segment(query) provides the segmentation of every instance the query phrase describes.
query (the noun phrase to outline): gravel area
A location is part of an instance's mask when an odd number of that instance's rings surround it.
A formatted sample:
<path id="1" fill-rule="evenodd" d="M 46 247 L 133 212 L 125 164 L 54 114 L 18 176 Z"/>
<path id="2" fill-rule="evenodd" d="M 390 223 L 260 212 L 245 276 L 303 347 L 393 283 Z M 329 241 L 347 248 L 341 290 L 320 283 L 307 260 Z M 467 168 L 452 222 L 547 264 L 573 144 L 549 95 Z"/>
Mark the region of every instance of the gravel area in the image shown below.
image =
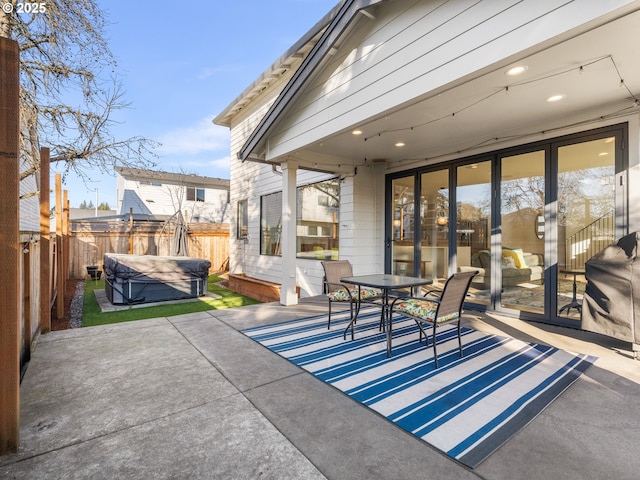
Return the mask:
<path id="1" fill-rule="evenodd" d="M 78 281 L 76 285 L 75 292 L 73 298 L 71 302 L 69 316 L 69 324 L 70 328 L 82 328 L 82 321 L 84 289 L 85 283 L 84 281 Z"/>

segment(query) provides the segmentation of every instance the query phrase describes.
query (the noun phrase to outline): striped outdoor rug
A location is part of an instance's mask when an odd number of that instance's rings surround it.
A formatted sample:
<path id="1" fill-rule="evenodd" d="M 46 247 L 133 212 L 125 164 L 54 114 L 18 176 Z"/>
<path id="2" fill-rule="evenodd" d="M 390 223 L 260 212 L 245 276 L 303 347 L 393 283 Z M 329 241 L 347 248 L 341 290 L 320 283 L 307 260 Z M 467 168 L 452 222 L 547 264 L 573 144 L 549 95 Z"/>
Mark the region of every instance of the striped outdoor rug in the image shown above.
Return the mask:
<path id="1" fill-rule="evenodd" d="M 394 315 L 392 358 L 386 358 L 386 336 L 377 330 L 381 309 L 374 307 L 361 310 L 357 324 L 355 340 L 343 340 L 342 334 L 348 320 L 348 314 L 333 314 L 331 330 L 327 330 L 327 317 L 323 315 L 244 330 L 246 335 L 328 383 L 467 466 L 474 468 L 528 423 L 568 387 L 595 361 L 595 357 L 574 354 L 541 344 L 530 344 L 510 338 L 487 334 L 469 329 L 463 329 L 464 358 L 459 358 L 455 325 L 442 327 L 438 333 L 438 353 L 440 368 L 436 370 L 433 363 L 432 348 L 419 344 L 417 327 L 411 319 Z"/>

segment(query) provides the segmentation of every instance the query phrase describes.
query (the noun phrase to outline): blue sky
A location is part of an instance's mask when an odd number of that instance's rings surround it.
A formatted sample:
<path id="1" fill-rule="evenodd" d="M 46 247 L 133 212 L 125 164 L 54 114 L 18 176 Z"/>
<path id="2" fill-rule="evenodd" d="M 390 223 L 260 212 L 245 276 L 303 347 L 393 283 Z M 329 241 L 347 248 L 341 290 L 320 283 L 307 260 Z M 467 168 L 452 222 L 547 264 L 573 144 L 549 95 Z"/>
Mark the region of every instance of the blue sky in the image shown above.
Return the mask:
<path id="1" fill-rule="evenodd" d="M 213 125 L 212 120 L 252 82 L 318 21 L 337 4 L 338 0 L 218 0 L 202 2 L 181 2 L 162 0 L 95 0 L 105 12 L 110 23 L 107 34 L 112 52 L 118 61 L 118 70 L 130 108 L 117 112 L 115 118 L 120 124 L 111 131 L 118 138 L 141 136 L 163 143 L 158 150 L 157 170 L 191 173 L 229 179 L 229 129 Z M 116 205 L 115 173 L 109 176 L 95 172 L 92 176 L 93 182 L 86 185 L 73 176 L 66 179 L 63 188 L 67 190 L 71 207 L 77 207 L 84 201 L 95 203 L 97 187 L 99 203 L 106 202 L 114 209 Z M 52 174 L 57 171 L 52 164 Z"/>

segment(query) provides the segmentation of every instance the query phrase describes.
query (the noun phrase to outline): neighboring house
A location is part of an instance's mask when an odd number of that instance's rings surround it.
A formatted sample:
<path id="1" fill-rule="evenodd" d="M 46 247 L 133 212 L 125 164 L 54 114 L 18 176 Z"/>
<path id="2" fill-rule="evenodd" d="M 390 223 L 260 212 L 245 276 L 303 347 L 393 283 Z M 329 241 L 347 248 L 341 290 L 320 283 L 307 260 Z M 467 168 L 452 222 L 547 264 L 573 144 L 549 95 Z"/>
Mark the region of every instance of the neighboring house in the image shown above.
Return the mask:
<path id="1" fill-rule="evenodd" d="M 101 218 L 106 217 L 111 217 L 116 215 L 116 210 L 105 210 L 93 208 L 69 208 L 69 217 L 70 221 L 85 219 Z"/>
<path id="2" fill-rule="evenodd" d="M 128 215 L 133 208 L 133 214 L 142 214 L 160 216 L 171 216 L 179 211 L 186 212 L 188 222 L 213 223 L 227 223 L 229 219 L 229 180 L 186 174 L 118 167 L 116 171 L 117 175 L 117 206 L 116 211 L 121 215 Z"/>
<path id="3" fill-rule="evenodd" d="M 231 244 L 230 271 L 282 284 L 281 304 L 296 304 L 296 284 L 304 297 L 321 293 L 323 272 L 318 259 L 327 254 L 352 261 L 355 274 L 384 272 L 434 276 L 441 284 L 450 273 L 467 268 L 484 269 L 483 282 L 475 284 L 470 302 L 480 308 L 545 322 L 580 327 L 576 313 L 560 313 L 572 277 L 563 270 L 583 268 L 586 260 L 604 246 L 627 233 L 640 230 L 640 202 L 640 67 L 634 42 L 640 29 L 640 1 L 523 1 L 343 0 L 213 120 L 231 129 Z M 308 187 L 333 192 L 326 206 L 302 193 Z M 523 252 L 540 262 L 541 275 L 524 274 Z M 513 272 L 524 280 L 506 281 Z M 308 255 L 318 245 L 322 255 Z M 322 240 L 313 246 L 312 235 Z"/>
<path id="4" fill-rule="evenodd" d="M 39 180 L 36 175 L 29 175 L 19 182 L 20 196 L 23 197 L 20 201 L 19 206 L 20 210 L 19 214 L 20 230 L 23 233 L 40 233 L 40 209 Z M 22 160 L 20 170 L 21 172 L 30 169 L 26 161 Z"/>

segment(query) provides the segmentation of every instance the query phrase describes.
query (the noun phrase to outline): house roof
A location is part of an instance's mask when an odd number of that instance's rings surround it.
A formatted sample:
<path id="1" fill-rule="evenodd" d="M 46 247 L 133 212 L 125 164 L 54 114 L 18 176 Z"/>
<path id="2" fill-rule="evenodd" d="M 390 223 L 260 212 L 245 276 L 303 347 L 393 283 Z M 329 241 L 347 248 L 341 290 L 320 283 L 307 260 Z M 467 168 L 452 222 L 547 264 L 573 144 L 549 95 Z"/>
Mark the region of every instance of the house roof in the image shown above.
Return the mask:
<path id="1" fill-rule="evenodd" d="M 321 19 L 279 58 L 237 97 L 219 114 L 214 118 L 213 123 L 222 126 L 230 127 L 232 118 L 256 98 L 262 92 L 285 73 L 292 68 L 313 49 L 323 31 L 331 21 L 340 7 L 343 0 Z"/>
<path id="2" fill-rule="evenodd" d="M 410 83 L 389 83 L 389 88 L 372 97 L 356 115 L 339 117 L 329 116 L 333 112 L 327 107 L 327 122 L 321 136 L 305 145 L 301 141 L 291 147 L 296 159 L 305 163 L 305 168 L 318 167 L 330 169 L 348 159 L 355 166 L 383 163 L 388 168 L 438 162 L 535 140 L 553 133 L 586 128 L 638 112 L 640 85 L 640 69 L 633 42 L 629 41 L 640 26 L 640 0 L 615 0 L 606 3 L 586 2 L 580 6 L 575 2 L 567 2 L 555 8 L 529 0 L 493 18 L 481 4 L 473 7 L 479 22 L 470 28 L 456 24 L 459 29 L 466 28 L 478 42 L 458 42 L 454 55 L 445 49 L 456 37 L 440 43 L 435 39 L 430 54 L 443 56 L 423 71 Z M 283 157 L 267 156 L 266 142 L 282 124 L 288 110 L 311 83 L 310 79 L 348 40 L 365 15 L 375 17 L 367 7 L 380 4 L 392 10 L 394 1 L 343 0 L 332 12 L 314 45 L 266 114 L 238 152 L 238 159 L 279 164 Z M 516 80 L 504 75 L 509 67 L 525 64 L 529 70 Z M 551 103 L 544 100 L 557 91 L 566 94 L 566 101 Z M 232 122 L 234 103 L 225 110 L 227 125 Z M 417 63 L 410 49 L 406 49 L 407 62 Z M 439 23 L 456 22 L 457 16 L 451 14 Z M 491 21 L 499 28 L 487 29 L 481 20 Z M 363 133 L 357 140 L 351 133 L 355 127 Z M 430 40 L 430 33 L 425 31 L 423 45 Z M 540 7 L 532 13 L 532 6 Z"/>
<path id="3" fill-rule="evenodd" d="M 293 101 L 301 92 L 308 79 L 324 64 L 331 52 L 356 23 L 358 14 L 386 0 L 343 0 L 304 36 L 303 39 L 312 37 L 322 30 L 320 37 L 275 101 L 238 153 L 238 157 L 243 161 L 249 159 L 257 161 L 265 161 L 263 150 L 268 135 L 291 106 Z M 218 122 L 218 116 L 214 122 Z"/>
<path id="4" fill-rule="evenodd" d="M 230 179 L 224 179 L 188 174 L 175 173 L 141 169 L 122 167 L 116 167 L 116 172 L 126 179 L 139 180 L 148 180 L 152 181 L 176 184 L 181 184 L 229 190 L 230 186 Z"/>
<path id="5" fill-rule="evenodd" d="M 92 219 L 112 216 L 116 214 L 116 210 L 104 210 L 92 208 L 69 208 L 69 216 L 70 220 Z"/>

